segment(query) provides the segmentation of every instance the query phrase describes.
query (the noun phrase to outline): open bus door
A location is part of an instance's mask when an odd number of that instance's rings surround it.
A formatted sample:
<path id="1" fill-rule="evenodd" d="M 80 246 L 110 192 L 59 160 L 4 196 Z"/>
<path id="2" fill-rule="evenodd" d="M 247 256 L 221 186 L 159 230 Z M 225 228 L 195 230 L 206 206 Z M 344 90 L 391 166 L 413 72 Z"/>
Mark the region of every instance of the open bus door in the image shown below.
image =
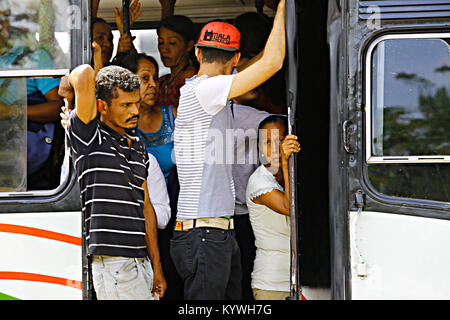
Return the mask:
<path id="1" fill-rule="evenodd" d="M 346 1 L 334 0 L 329 2 L 328 33 L 331 66 L 330 133 L 330 208 L 332 297 L 336 299 L 450 299 L 450 256 L 450 147 L 449 143 L 450 121 L 450 84 L 449 77 L 450 55 L 450 0 L 398 1 Z"/>
<path id="2" fill-rule="evenodd" d="M 39 189 L 31 187 L 27 173 L 27 102 L 28 95 L 27 88 L 33 82 L 39 83 L 40 79 L 54 79 L 58 85 L 60 77 L 66 75 L 75 67 L 83 63 L 88 63 L 90 49 L 88 17 L 89 1 L 75 0 L 51 1 L 35 0 L 25 1 L 10 0 L 1 2 L 0 15 L 2 22 L 2 51 L 0 57 L 0 99 L 3 110 L 8 107 L 17 111 L 9 115 L 0 114 L 0 285 L 0 299 L 82 299 L 84 292 L 82 267 L 85 263 L 82 230 L 82 218 L 76 174 L 69 162 L 68 154 L 64 149 L 64 137 L 57 143 L 62 153 L 50 153 L 57 162 L 56 170 L 48 173 L 54 176 L 56 183 L 50 187 Z M 46 138 L 46 142 L 52 142 L 55 147 L 56 134 L 53 140 Z"/>

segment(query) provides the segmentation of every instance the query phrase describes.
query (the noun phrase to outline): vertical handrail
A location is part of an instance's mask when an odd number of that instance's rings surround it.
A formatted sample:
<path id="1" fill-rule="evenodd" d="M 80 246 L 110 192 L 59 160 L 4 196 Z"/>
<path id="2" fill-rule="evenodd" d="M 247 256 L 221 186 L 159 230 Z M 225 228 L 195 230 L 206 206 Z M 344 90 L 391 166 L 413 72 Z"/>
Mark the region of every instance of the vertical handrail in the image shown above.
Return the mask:
<path id="1" fill-rule="evenodd" d="M 130 33 L 130 16 L 129 12 L 130 2 L 129 0 L 122 0 L 122 7 L 123 25 L 123 33 L 125 34 Z"/>
<path id="2" fill-rule="evenodd" d="M 294 134 L 295 118 L 297 99 L 297 65 L 296 56 L 297 36 L 296 1 L 292 0 L 286 0 L 286 46 L 287 70 L 286 74 L 287 86 L 288 120 L 288 134 Z M 291 277 L 290 282 L 291 286 L 290 293 L 290 300 L 299 300 L 303 294 L 299 282 L 299 273 L 298 234 L 298 218 L 297 214 L 298 210 L 296 204 L 296 185 L 295 181 L 296 169 L 296 160 L 293 154 L 289 160 L 289 179 L 290 201 L 290 222 L 291 244 Z"/>

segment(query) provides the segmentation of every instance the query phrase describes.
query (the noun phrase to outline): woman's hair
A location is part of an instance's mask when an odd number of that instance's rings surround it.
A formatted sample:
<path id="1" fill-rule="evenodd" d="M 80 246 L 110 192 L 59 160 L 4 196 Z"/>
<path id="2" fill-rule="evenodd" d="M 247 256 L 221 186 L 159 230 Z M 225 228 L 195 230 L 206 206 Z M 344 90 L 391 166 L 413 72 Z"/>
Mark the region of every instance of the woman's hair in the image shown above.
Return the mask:
<path id="1" fill-rule="evenodd" d="M 103 23 L 107 24 L 109 23 L 105 20 L 99 17 L 95 17 L 92 21 L 92 26 L 97 23 Z"/>
<path id="2" fill-rule="evenodd" d="M 159 72 L 159 67 L 157 61 L 151 56 L 149 56 L 144 53 L 138 53 L 131 51 L 127 51 L 119 53 L 115 56 L 110 65 L 115 65 L 120 66 L 127 69 L 136 74 L 138 67 L 138 63 L 140 59 L 146 59 L 155 66 L 156 74 L 157 76 Z"/>
<path id="3" fill-rule="evenodd" d="M 159 28 L 163 27 L 179 34 L 183 37 L 186 43 L 195 38 L 195 28 L 193 23 L 191 19 L 185 16 L 181 15 L 172 15 L 161 20 L 157 27 L 157 32 L 159 35 Z"/>

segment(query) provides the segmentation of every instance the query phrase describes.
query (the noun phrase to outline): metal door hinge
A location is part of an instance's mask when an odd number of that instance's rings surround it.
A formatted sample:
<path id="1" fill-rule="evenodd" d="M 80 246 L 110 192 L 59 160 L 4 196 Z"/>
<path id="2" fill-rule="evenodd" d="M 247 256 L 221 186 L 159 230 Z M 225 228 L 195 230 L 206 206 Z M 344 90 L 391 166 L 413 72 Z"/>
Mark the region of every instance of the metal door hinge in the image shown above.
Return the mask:
<path id="1" fill-rule="evenodd" d="M 358 211 L 362 211 L 363 208 L 365 204 L 365 193 L 363 191 L 359 190 L 355 193 L 355 205 L 358 209 Z"/>

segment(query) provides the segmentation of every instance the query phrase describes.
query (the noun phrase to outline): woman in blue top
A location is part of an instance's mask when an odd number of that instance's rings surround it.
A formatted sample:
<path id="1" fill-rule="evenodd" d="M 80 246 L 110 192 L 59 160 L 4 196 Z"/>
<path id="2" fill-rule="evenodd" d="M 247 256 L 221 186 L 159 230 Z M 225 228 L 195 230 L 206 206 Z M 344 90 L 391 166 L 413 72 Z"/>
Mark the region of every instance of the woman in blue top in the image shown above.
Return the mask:
<path id="1" fill-rule="evenodd" d="M 139 76 L 141 81 L 141 103 L 140 116 L 138 126 L 136 133 L 144 143 L 148 152 L 155 156 L 168 184 L 168 178 L 175 166 L 175 161 L 173 153 L 173 142 L 174 120 L 177 111 L 171 106 L 158 106 L 155 104 L 158 84 L 158 65 L 154 58 L 146 55 L 142 53 L 138 54 L 130 52 L 124 52 L 117 55 L 113 60 L 112 64 L 118 65 L 126 68 Z"/>

